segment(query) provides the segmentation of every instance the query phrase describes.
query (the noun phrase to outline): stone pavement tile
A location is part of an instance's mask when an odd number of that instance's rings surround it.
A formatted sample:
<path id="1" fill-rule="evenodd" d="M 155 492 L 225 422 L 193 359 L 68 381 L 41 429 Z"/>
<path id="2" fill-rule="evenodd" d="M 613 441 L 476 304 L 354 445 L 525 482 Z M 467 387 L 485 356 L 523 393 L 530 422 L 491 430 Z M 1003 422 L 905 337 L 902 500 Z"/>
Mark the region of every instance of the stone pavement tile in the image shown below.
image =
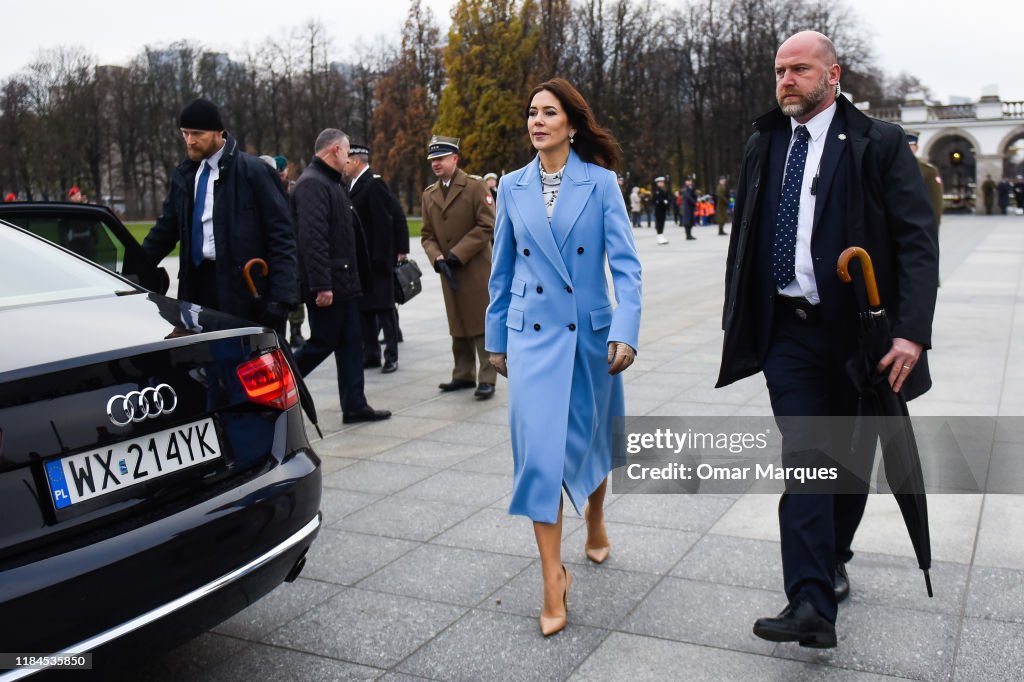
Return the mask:
<path id="1" fill-rule="evenodd" d="M 981 505 L 981 496 L 966 494 L 931 494 L 927 498 L 933 560 L 970 564 Z M 904 521 L 893 496 L 889 494 L 871 494 L 869 498 L 863 520 L 854 539 L 853 550 L 858 551 L 905 556 L 914 556 L 913 548 L 908 537 Z"/>
<path id="2" fill-rule="evenodd" d="M 344 517 L 352 513 L 360 510 L 383 497 L 379 494 L 372 494 L 327 487 L 322 487 L 321 510 L 323 514 L 323 521 L 325 528 L 337 527 Z"/>
<path id="3" fill-rule="evenodd" d="M 956 563 L 933 561 L 930 573 L 934 595 L 933 599 L 928 597 L 923 573 L 918 567 L 916 559 L 905 557 L 857 552 L 847 567 L 851 586 L 850 601 L 841 606 L 841 610 L 848 603 L 863 603 L 956 615 L 960 614 L 967 581 L 968 566 Z"/>
<path id="4" fill-rule="evenodd" d="M 584 564 L 566 564 L 573 578 L 569 596 L 568 618 L 570 625 L 577 624 L 608 629 L 614 628 L 639 602 L 659 579 L 652 574 L 616 570 L 588 562 Z M 539 561 L 534 561 L 529 567 L 512 580 L 492 594 L 479 607 L 501 612 L 538 618 L 542 607 L 543 587 Z"/>
<path id="5" fill-rule="evenodd" d="M 494 591 L 517 575 L 530 563 L 531 559 L 428 544 L 414 550 L 359 583 L 357 587 L 465 606 L 474 606 Z"/>
<path id="6" fill-rule="evenodd" d="M 409 439 L 402 437 L 393 437 L 365 434 L 358 430 L 346 430 L 313 442 L 313 447 L 317 454 L 326 458 L 327 456 L 360 459 L 365 459 L 390 448 L 400 445 Z"/>
<path id="7" fill-rule="evenodd" d="M 677 679 L 723 682 L 813 682 L 826 679 L 832 682 L 882 682 L 894 678 L 811 664 L 657 638 L 614 632 L 583 663 L 570 678 L 570 682 L 605 682 L 609 680 L 628 680 L 632 682 L 660 682 Z"/>
<path id="8" fill-rule="evenodd" d="M 435 473 L 438 469 L 419 466 L 412 466 L 372 460 L 366 460 L 322 478 L 324 486 L 367 493 L 389 494 L 407 487 Z"/>
<path id="9" fill-rule="evenodd" d="M 453 469 L 479 472 L 484 473 L 511 475 L 513 471 L 513 458 L 511 450 L 511 444 L 506 442 L 486 450 L 453 465 Z"/>
<path id="10" fill-rule="evenodd" d="M 1024 669 L 1024 624 L 969 618 L 965 618 L 963 624 L 959 649 L 956 662 L 956 680 L 1020 680 Z"/>
<path id="11" fill-rule="evenodd" d="M 604 565 L 614 569 L 659 574 L 667 574 L 679 560 L 700 537 L 697 533 L 617 523 L 606 521 L 607 533 L 611 543 L 611 553 Z M 586 541 L 586 525 L 581 523 L 579 529 L 563 540 L 563 556 L 574 562 L 587 562 L 582 550 Z"/>
<path id="12" fill-rule="evenodd" d="M 400 596 L 346 587 L 342 592 L 320 606 L 272 632 L 266 640 L 271 644 L 379 668 L 390 668 L 433 638 L 463 614 L 464 608 Z"/>
<path id="13" fill-rule="evenodd" d="M 423 680 L 431 680 L 437 678 L 429 678 L 399 673 L 390 672 L 378 678 L 377 682 L 423 682 Z"/>
<path id="14" fill-rule="evenodd" d="M 99 656 L 93 658 L 93 675 L 87 679 L 98 679 L 104 682 L 137 682 L 142 679 L 151 682 L 179 682 L 184 679 L 193 682 L 205 682 L 212 679 L 214 669 L 221 664 L 230 662 L 237 657 L 244 661 L 246 651 L 253 645 L 242 640 L 214 633 L 206 633 L 167 652 L 127 665 L 119 661 L 116 666 L 109 669 L 103 667 Z M 67 679 L 73 682 L 84 677 L 76 671 L 58 679 Z"/>
<path id="15" fill-rule="evenodd" d="M 477 445 L 489 447 L 501 444 L 509 439 L 509 432 L 506 426 L 492 424 L 467 422 L 463 421 L 445 425 L 422 436 L 426 440 L 469 445 Z"/>
<path id="16" fill-rule="evenodd" d="M 818 650 L 800 647 L 791 643 L 779 644 L 774 653 L 778 657 L 798 660 L 920 680 L 948 680 L 951 674 L 959 619 L 949 615 L 902 609 L 879 605 L 845 602 L 841 608 L 837 624 L 838 647 L 830 650 Z"/>
<path id="17" fill-rule="evenodd" d="M 709 417 L 733 415 L 742 403 L 724 404 L 705 402 L 696 402 L 684 401 L 677 397 L 648 412 L 645 416 L 651 417 L 658 416 L 674 417 L 683 416 L 690 417 L 705 416 Z"/>
<path id="18" fill-rule="evenodd" d="M 674 577 L 719 584 L 781 592 L 783 588 L 780 546 L 778 542 L 709 534 L 702 536 L 670 574 Z"/>
<path id="19" fill-rule="evenodd" d="M 660 495 L 646 494 L 622 495 L 612 511 L 607 512 L 606 518 L 610 521 L 705 533 L 735 502 L 734 498 L 706 495 L 664 494 Z"/>
<path id="20" fill-rule="evenodd" d="M 396 497 L 407 497 L 466 505 L 474 505 L 480 507 L 490 505 L 508 493 L 512 485 L 511 475 L 500 475 L 448 469 L 440 472 L 409 487 L 396 494 Z"/>
<path id="21" fill-rule="evenodd" d="M 394 496 L 389 496 L 347 516 L 339 525 L 341 529 L 375 535 L 421 541 L 427 541 L 477 511 L 477 507 L 473 506 L 448 504 L 439 502 Z"/>
<path id="22" fill-rule="evenodd" d="M 971 616 L 1024 623 L 1024 571 L 980 566 L 974 566 L 971 571 L 971 577 L 965 614 Z"/>
<path id="23" fill-rule="evenodd" d="M 1020 570 L 1024 569 L 1024 543 L 1019 540 L 1024 537 L 1024 495 L 991 495 L 986 495 L 974 563 L 980 565 L 1015 569 Z M 1017 542 L 1009 542 L 1008 538 L 1017 538 Z"/>
<path id="24" fill-rule="evenodd" d="M 578 664 L 597 647 L 606 635 L 606 631 L 572 624 L 558 634 L 545 639 L 540 633 L 537 619 L 475 609 L 398 666 L 399 671 L 447 680 L 477 682 L 481 680 L 564 680 Z"/>
<path id="25" fill-rule="evenodd" d="M 316 443 L 313 443 L 313 447 L 316 453 L 321 459 L 321 472 L 322 476 L 326 476 L 348 466 L 354 464 L 360 460 L 357 459 L 332 455 L 323 453 L 318 447 Z"/>
<path id="26" fill-rule="evenodd" d="M 284 648 L 255 644 L 248 648 L 243 653 L 214 668 L 208 678 L 212 682 L 235 682 L 239 680 L 258 680 L 262 682 L 292 682 L 298 680 L 329 680 L 333 682 L 379 679 L 385 670 L 336 660 L 327 657 L 294 651 Z"/>
<path id="27" fill-rule="evenodd" d="M 777 614 L 785 606 L 784 597 L 766 591 L 698 582 L 665 577 L 622 623 L 618 629 L 626 632 L 767 655 L 771 653 L 775 645 L 758 638 L 752 634 L 753 623 L 758 617 Z"/>
<path id="28" fill-rule="evenodd" d="M 301 575 L 305 578 L 319 580 L 344 585 L 354 584 L 390 562 L 417 547 L 417 543 L 398 539 L 380 537 L 331 529 L 323 529 L 307 554 L 307 563 Z"/>
<path id="29" fill-rule="evenodd" d="M 382 436 L 403 439 L 421 438 L 436 430 L 452 424 L 450 420 L 410 417 L 398 414 L 386 420 L 374 422 L 369 422 L 351 425 L 351 429 L 361 435 L 373 437 Z"/>
<path id="30" fill-rule="evenodd" d="M 485 508 L 432 540 L 433 544 L 479 550 L 494 553 L 511 554 L 533 558 L 537 557 L 537 548 L 532 524 L 527 517 L 510 515 L 503 509 Z M 563 517 L 563 547 L 565 537 L 583 523 L 566 513 Z"/>
<path id="31" fill-rule="evenodd" d="M 432 400 L 422 401 L 402 411 L 402 416 L 445 420 L 453 422 L 459 422 L 465 419 L 472 410 L 462 401 L 452 400 L 447 396 L 442 396 Z M 471 396 L 473 392 L 467 389 L 465 395 Z"/>
<path id="32" fill-rule="evenodd" d="M 244 610 L 214 628 L 213 632 L 249 640 L 260 640 L 263 635 L 311 609 L 337 594 L 342 588 L 337 585 L 299 577 L 295 582 L 282 584 Z"/>
<path id="33" fill-rule="evenodd" d="M 444 468 L 457 464 L 485 450 L 485 446 L 435 442 L 422 439 L 414 439 L 382 452 L 374 457 L 374 461 L 382 461 L 402 464 L 417 465 Z"/>
<path id="34" fill-rule="evenodd" d="M 495 404 L 493 399 L 490 406 L 485 409 L 474 411 L 472 414 L 464 415 L 462 420 L 475 423 L 482 423 L 498 425 L 504 425 L 507 429 L 509 422 L 509 409 L 507 404 Z"/>
<path id="35" fill-rule="evenodd" d="M 779 499 L 778 494 L 752 493 L 742 496 L 728 509 L 710 529 L 711 533 L 779 542 L 779 532 L 777 511 Z"/>
<path id="36" fill-rule="evenodd" d="M 685 400 L 685 391 L 682 387 L 670 384 L 651 384 L 639 381 L 635 381 L 625 386 L 625 400 L 629 412 L 635 414 L 634 406 L 637 401 L 646 400 L 665 402 L 671 400 L 682 393 Z"/>
<path id="37" fill-rule="evenodd" d="M 764 390 L 764 385 L 757 381 L 747 381 L 745 382 L 738 382 L 722 388 L 714 388 L 714 382 L 693 386 L 679 394 L 679 398 L 689 403 L 694 403 L 714 405 L 744 405 Z"/>

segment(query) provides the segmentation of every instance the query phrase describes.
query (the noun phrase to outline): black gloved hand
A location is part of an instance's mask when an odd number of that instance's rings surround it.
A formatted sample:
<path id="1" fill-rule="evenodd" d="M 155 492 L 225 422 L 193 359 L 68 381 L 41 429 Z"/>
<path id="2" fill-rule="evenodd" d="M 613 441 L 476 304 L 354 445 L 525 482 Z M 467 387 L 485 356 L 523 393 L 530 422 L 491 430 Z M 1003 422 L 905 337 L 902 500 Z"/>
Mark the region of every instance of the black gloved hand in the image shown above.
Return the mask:
<path id="1" fill-rule="evenodd" d="M 435 268 L 447 281 L 450 288 L 455 292 L 458 288 L 458 283 L 454 273 L 446 260 L 437 260 L 435 263 Z"/>
<path id="2" fill-rule="evenodd" d="M 455 269 L 463 265 L 461 261 L 454 253 L 449 253 L 445 260 L 449 267 Z"/>
<path id="3" fill-rule="evenodd" d="M 260 317 L 259 322 L 280 332 L 283 332 L 289 313 L 289 306 L 284 303 L 276 301 L 270 301 L 266 305 Z"/>

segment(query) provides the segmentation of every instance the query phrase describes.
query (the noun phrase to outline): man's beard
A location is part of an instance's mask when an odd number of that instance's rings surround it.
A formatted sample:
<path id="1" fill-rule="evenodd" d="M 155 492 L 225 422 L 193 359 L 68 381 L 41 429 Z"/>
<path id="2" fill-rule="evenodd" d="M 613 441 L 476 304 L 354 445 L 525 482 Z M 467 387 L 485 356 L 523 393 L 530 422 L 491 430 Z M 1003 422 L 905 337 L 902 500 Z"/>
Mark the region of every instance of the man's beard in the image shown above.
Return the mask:
<path id="1" fill-rule="evenodd" d="M 805 115 L 812 111 L 825 100 L 829 91 L 830 85 L 828 81 L 828 74 L 826 72 L 817 86 L 806 95 L 800 95 L 797 93 L 783 93 L 778 96 L 779 105 L 784 114 L 791 117 L 800 117 Z M 783 104 L 782 100 L 785 96 L 796 94 L 799 98 L 799 102 L 791 104 Z"/>

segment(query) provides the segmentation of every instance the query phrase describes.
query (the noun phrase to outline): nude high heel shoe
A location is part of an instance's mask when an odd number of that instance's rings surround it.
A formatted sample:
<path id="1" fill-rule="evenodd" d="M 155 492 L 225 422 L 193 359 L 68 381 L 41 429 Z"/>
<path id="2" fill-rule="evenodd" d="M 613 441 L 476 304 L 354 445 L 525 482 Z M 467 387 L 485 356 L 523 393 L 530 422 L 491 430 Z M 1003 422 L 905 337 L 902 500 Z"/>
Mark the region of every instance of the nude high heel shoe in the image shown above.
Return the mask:
<path id="1" fill-rule="evenodd" d="M 552 617 L 547 617 L 542 614 L 539 619 L 540 627 L 543 636 L 548 637 L 564 629 L 567 623 L 567 597 L 572 577 L 562 565 L 565 586 L 563 592 L 563 611 L 561 615 Z"/>
<path id="2" fill-rule="evenodd" d="M 588 541 L 585 545 L 585 554 L 587 558 L 595 563 L 600 564 L 607 560 L 610 553 L 610 542 L 602 546 L 598 547 L 592 546 L 589 542 L 589 531 L 588 534 Z M 588 520 L 589 510 L 589 504 L 584 510 L 584 514 L 585 520 Z"/>

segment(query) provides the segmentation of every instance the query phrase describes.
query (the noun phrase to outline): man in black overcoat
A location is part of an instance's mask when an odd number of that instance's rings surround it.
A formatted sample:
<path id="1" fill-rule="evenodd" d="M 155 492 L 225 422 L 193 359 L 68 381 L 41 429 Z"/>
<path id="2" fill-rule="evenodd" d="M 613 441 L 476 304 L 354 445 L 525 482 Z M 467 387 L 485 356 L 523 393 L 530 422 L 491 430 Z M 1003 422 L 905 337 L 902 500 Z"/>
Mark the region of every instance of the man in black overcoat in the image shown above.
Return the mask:
<path id="1" fill-rule="evenodd" d="M 370 148 L 362 144 L 351 144 L 349 151 L 349 158 L 345 174 L 349 184 L 349 194 L 363 228 L 369 253 L 370 274 L 372 286 L 369 292 L 365 292 L 360 301 L 364 356 L 364 367 L 381 367 L 381 351 L 377 336 L 383 331 L 384 345 L 382 373 L 392 373 L 398 369 L 398 324 L 394 291 L 394 269 L 398 261 L 406 258 L 409 250 L 408 227 L 404 213 L 381 176 L 373 173 L 369 165 Z"/>
<path id="2" fill-rule="evenodd" d="M 849 245 L 863 246 L 873 259 L 881 297 L 892 323 L 893 344 L 876 369 L 909 400 L 925 392 L 931 385 L 925 352 L 930 346 L 938 276 L 937 227 L 922 176 L 899 127 L 867 117 L 838 95 L 840 72 L 833 43 L 823 34 L 807 31 L 791 36 L 778 50 L 775 63 L 779 107 L 758 119 L 744 153 L 726 270 L 725 335 L 718 387 L 763 371 L 783 441 L 783 466 L 814 460 L 823 451 L 812 448 L 800 451 L 802 433 L 792 430 L 790 417 L 831 417 L 857 414 L 857 392 L 843 370 L 857 343 L 860 279 L 852 285 L 842 284 L 835 274 L 837 257 Z M 800 494 L 789 486 L 778 504 L 785 592 L 790 603 L 778 617 L 757 619 L 754 634 L 772 641 L 795 641 L 804 646 L 835 647 L 838 604 L 850 591 L 845 565 L 852 557 L 850 547 L 866 503 L 867 475 L 847 480 L 857 494 Z M 851 419 L 829 437 L 849 448 Z"/>
<path id="3" fill-rule="evenodd" d="M 297 301 L 295 236 L 283 194 L 279 190 L 277 173 L 261 160 L 242 151 L 234 137 L 225 132 L 219 109 L 212 102 L 199 98 L 187 105 L 180 114 L 179 125 L 189 157 L 175 168 L 170 179 L 170 188 L 159 217 L 141 246 L 155 263 L 160 261 L 180 242 L 178 297 L 268 325 L 283 334 L 289 308 Z M 268 263 L 269 275 L 255 279 L 260 298 L 257 302 L 246 286 L 242 269 L 250 259 L 259 257 Z"/>

